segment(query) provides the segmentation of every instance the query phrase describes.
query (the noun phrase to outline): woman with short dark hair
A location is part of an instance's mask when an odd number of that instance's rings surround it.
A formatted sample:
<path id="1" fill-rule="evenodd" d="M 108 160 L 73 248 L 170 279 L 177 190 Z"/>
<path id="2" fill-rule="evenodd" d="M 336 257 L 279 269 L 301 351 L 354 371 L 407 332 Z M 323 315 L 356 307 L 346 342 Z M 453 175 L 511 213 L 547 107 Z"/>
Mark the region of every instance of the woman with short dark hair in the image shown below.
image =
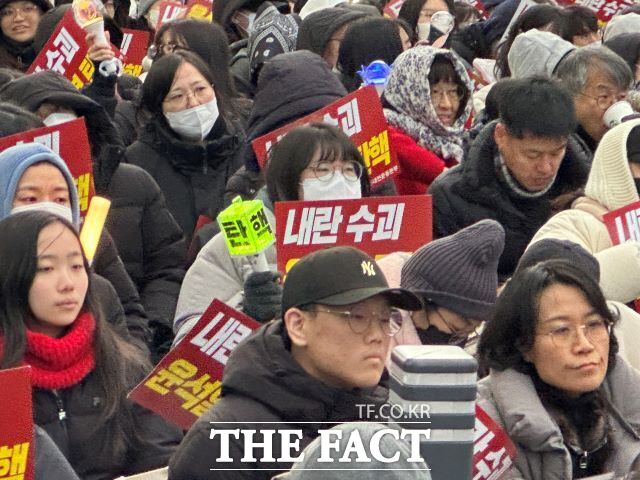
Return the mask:
<path id="1" fill-rule="evenodd" d="M 640 374 L 618 355 L 618 344 L 612 329 L 617 317 L 609 308 L 596 280 L 565 260 L 549 260 L 519 272 L 510 280 L 498 299 L 494 316 L 487 324 L 481 336 L 478 350 L 482 366 L 490 368 L 490 375 L 478 384 L 478 404 L 505 430 L 518 449 L 512 474 L 527 480 L 572 479 L 614 472 L 616 476 L 623 476 L 640 466 L 640 437 L 637 432 L 640 424 Z"/>
<path id="2" fill-rule="evenodd" d="M 33 42 L 42 14 L 51 9 L 51 4 L 46 0 L 19 0 L 13 1 L 1 0 L 0 5 L 0 67 L 8 67 L 25 72 L 36 57 L 36 52 L 33 46 Z"/>

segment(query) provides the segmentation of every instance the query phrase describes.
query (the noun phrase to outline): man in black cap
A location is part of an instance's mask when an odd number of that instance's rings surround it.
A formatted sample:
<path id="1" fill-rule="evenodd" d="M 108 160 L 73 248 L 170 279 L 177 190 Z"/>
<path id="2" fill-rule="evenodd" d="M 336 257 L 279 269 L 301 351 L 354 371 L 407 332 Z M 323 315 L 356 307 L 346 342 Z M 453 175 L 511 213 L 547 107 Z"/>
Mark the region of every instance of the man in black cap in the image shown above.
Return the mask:
<path id="1" fill-rule="evenodd" d="M 407 290 L 390 288 L 380 268 L 371 257 L 353 247 L 335 247 L 313 253 L 302 259 L 289 270 L 283 289 L 282 305 L 283 319 L 264 325 L 234 350 L 225 368 L 221 399 L 192 426 L 170 463 L 169 478 L 195 480 L 209 478 L 240 479 L 268 479 L 280 471 L 290 469 L 291 461 L 280 461 L 282 443 L 278 432 L 284 429 L 302 431 L 302 437 L 290 454 L 293 458 L 318 435 L 318 430 L 349 421 L 363 420 L 368 410 L 364 405 L 379 406 L 386 401 L 386 390 L 379 387 L 390 339 L 400 328 L 401 314 L 394 309 L 420 310 L 420 300 Z M 246 440 L 241 433 L 247 429 L 257 430 L 252 442 L 271 444 L 274 461 L 260 461 L 264 449 L 254 448 L 254 461 L 240 461 L 252 452 L 245 451 Z M 271 439 L 261 432 L 265 429 L 276 430 Z M 237 438 L 224 432 L 239 428 Z M 231 462 L 221 462 L 228 452 Z"/>

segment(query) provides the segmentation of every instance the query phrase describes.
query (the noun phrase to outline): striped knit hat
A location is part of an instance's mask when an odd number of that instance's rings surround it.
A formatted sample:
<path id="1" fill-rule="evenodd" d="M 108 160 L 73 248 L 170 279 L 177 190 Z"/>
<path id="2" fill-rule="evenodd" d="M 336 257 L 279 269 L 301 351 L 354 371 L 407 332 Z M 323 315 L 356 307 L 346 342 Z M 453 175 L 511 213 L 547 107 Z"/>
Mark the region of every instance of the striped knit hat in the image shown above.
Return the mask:
<path id="1" fill-rule="evenodd" d="M 491 316 L 497 295 L 498 278 L 497 273 L 498 262 L 504 248 L 505 234 L 503 227 L 494 220 L 482 220 L 450 236 L 433 241 L 417 250 L 403 266 L 401 276 L 401 286 L 422 297 L 425 302 L 431 302 L 465 317 L 481 320 L 486 320 Z"/>

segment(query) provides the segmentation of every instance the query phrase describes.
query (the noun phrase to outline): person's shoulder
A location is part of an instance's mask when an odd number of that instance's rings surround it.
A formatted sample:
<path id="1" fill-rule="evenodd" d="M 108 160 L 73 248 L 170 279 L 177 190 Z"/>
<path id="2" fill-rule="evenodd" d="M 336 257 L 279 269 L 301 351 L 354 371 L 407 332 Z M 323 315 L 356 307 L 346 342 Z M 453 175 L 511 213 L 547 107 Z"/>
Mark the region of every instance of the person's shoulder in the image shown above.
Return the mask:
<path id="1" fill-rule="evenodd" d="M 431 185 L 429 189 L 429 193 L 439 192 L 443 193 L 462 181 L 464 170 L 464 164 L 459 164 L 446 170 L 437 177 Z"/>
<path id="2" fill-rule="evenodd" d="M 137 165 L 125 163 L 121 163 L 115 171 L 110 184 L 110 194 L 114 197 L 119 197 L 124 196 L 135 203 L 138 203 L 141 199 L 154 197 L 160 190 L 159 186 L 150 173 L 143 168 Z"/>

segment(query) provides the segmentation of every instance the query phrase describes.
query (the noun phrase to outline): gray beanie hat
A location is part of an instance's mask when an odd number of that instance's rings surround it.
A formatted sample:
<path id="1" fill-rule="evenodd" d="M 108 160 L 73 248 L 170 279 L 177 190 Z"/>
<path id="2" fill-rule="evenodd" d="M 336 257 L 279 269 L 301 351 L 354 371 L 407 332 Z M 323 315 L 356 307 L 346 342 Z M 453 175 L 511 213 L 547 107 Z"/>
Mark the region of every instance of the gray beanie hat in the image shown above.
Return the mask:
<path id="1" fill-rule="evenodd" d="M 535 76 L 551 77 L 559 64 L 570 52 L 576 49 L 574 45 L 555 34 L 550 32 L 533 29 L 516 36 L 508 54 L 508 62 L 513 78 L 521 78 Z"/>
<path id="2" fill-rule="evenodd" d="M 411 455 L 411 446 L 403 440 L 396 440 L 389 435 L 381 436 L 379 445 L 381 454 L 388 458 L 398 453 L 400 454 L 397 461 L 390 463 L 384 463 L 374 459 L 369 463 L 356 462 L 354 455 L 347 455 L 353 461 L 338 463 L 338 460 L 347 450 L 351 433 L 357 430 L 364 446 L 369 445 L 373 435 L 383 430 L 396 430 L 400 433 L 397 427 L 378 423 L 364 422 L 353 422 L 339 425 L 330 429 L 344 433 L 337 441 L 339 445 L 338 451 L 332 456 L 333 462 L 318 461 L 321 456 L 321 437 L 317 438 L 304 449 L 304 461 L 295 464 L 289 472 L 275 476 L 272 480 L 367 480 L 373 478 L 377 480 L 431 480 L 431 475 L 427 466 L 424 461 L 416 462 L 408 462 Z M 375 473 L 370 469 L 376 469 Z"/>
<path id="3" fill-rule="evenodd" d="M 453 235 L 436 240 L 422 247 L 414 253 L 401 270 L 401 286 L 423 297 L 426 302 L 431 302 L 466 317 L 482 320 L 488 319 L 492 313 L 497 296 L 498 277 L 497 272 L 498 262 L 504 248 L 505 234 L 503 227 L 496 221 L 487 219 L 476 223 L 459 231 Z"/>

